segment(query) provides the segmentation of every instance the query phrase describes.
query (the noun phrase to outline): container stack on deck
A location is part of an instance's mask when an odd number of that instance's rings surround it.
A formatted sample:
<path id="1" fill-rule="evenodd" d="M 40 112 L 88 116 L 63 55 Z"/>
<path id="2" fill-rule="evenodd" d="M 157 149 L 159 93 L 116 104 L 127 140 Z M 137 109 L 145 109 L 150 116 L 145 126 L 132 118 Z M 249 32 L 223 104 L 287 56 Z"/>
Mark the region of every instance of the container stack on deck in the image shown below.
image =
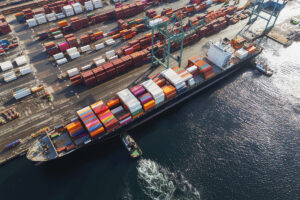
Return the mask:
<path id="1" fill-rule="evenodd" d="M 133 118 L 133 119 L 138 117 L 144 113 L 142 106 L 135 96 L 127 89 L 125 89 L 117 93 L 117 95 L 121 101 L 125 109 L 129 110 Z"/>
<path id="2" fill-rule="evenodd" d="M 66 128 L 71 137 L 76 145 L 79 145 L 83 143 L 88 140 L 89 140 L 89 137 L 82 125 L 80 121 L 77 119 L 67 125 Z"/>
<path id="3" fill-rule="evenodd" d="M 131 113 L 124 109 L 124 108 L 121 104 L 119 98 L 115 98 L 110 100 L 107 102 L 108 109 L 109 108 L 113 114 L 117 119 L 119 122 L 119 123 L 121 126 L 131 121 L 132 119 Z"/>
<path id="4" fill-rule="evenodd" d="M 148 80 L 142 83 L 143 87 L 151 94 L 155 102 L 154 101 L 155 105 L 155 106 L 159 105 L 163 103 L 165 99 L 165 96 L 162 89 L 151 79 Z M 150 110 L 153 107 L 149 107 Z"/>
<path id="5" fill-rule="evenodd" d="M 104 101 L 100 101 L 96 103 L 91 105 L 92 108 L 98 117 L 101 121 L 105 128 L 106 132 L 110 132 L 119 127 L 119 125 L 120 125 L 118 121 L 113 114 L 109 109 L 103 102 Z"/>
<path id="6" fill-rule="evenodd" d="M 77 114 L 85 126 L 91 137 L 92 138 L 94 138 L 99 136 L 104 133 L 104 129 L 101 123 L 91 108 L 91 107 L 88 106 L 84 108 L 78 111 L 77 110 Z"/>
<path id="7" fill-rule="evenodd" d="M 214 70 L 213 70 L 212 66 L 208 64 L 208 63 L 196 56 L 191 58 L 190 58 L 188 62 L 189 64 L 189 66 L 197 66 L 199 73 L 202 77 L 206 80 L 214 76 L 215 76 Z"/>

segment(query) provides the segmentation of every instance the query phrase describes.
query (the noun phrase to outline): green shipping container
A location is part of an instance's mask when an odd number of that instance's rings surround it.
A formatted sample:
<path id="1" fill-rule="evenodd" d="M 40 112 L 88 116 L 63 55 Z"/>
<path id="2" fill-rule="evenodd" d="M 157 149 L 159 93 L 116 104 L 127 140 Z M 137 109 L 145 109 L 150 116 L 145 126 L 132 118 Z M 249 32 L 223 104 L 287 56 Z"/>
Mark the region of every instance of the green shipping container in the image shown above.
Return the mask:
<path id="1" fill-rule="evenodd" d="M 133 20 L 128 22 L 129 25 L 132 25 L 136 24 L 136 20 Z"/>
<path id="2" fill-rule="evenodd" d="M 141 110 L 138 110 L 132 113 L 132 116 L 135 116 L 143 112 L 143 109 L 139 109 Z"/>
<path id="3" fill-rule="evenodd" d="M 59 136 L 58 133 L 54 133 L 56 134 L 53 134 L 50 136 L 52 139 Z"/>
<path id="4" fill-rule="evenodd" d="M 61 32 L 59 29 L 58 31 L 52 32 L 53 37 L 55 35 L 57 35 L 61 33 Z"/>

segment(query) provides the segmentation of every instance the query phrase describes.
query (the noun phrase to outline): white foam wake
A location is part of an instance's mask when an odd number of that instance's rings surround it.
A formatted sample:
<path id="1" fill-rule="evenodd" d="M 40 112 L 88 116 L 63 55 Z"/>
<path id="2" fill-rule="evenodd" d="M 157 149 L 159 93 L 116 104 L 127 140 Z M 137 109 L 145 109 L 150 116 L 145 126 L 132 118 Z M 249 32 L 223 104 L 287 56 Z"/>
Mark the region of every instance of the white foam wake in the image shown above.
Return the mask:
<path id="1" fill-rule="evenodd" d="M 192 186 L 181 174 L 177 175 L 175 173 L 171 173 L 168 169 L 161 166 L 155 162 L 151 160 L 147 159 L 143 159 L 139 161 L 137 168 L 138 172 L 138 180 L 141 187 L 144 193 L 149 197 L 154 200 L 171 200 L 178 199 L 182 200 L 186 199 L 187 200 L 200 199 L 200 194 L 197 189 Z"/>

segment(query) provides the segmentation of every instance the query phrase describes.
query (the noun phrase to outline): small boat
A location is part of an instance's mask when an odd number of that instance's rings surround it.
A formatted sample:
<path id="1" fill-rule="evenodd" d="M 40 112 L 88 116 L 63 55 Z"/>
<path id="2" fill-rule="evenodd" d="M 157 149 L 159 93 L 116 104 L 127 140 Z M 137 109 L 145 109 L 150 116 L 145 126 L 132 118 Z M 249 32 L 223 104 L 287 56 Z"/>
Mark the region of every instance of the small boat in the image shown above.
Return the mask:
<path id="1" fill-rule="evenodd" d="M 131 157 L 133 158 L 137 158 L 141 156 L 142 155 L 142 151 L 141 150 L 137 144 L 130 135 L 123 133 L 125 134 L 121 134 L 121 139 L 126 148 L 130 154 Z"/>
<path id="2" fill-rule="evenodd" d="M 273 70 L 272 70 L 265 64 L 260 63 L 256 63 L 255 65 L 256 69 L 267 76 L 269 76 L 269 77 L 273 75 Z"/>

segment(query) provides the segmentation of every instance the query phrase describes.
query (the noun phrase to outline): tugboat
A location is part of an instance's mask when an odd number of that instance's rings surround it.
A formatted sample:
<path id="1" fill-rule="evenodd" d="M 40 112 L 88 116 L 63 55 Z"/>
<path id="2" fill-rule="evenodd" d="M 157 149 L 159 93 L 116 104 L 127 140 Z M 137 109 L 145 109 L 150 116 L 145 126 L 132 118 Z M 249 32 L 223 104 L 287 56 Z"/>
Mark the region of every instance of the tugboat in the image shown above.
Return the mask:
<path id="1" fill-rule="evenodd" d="M 256 62 L 255 64 L 255 68 L 262 73 L 269 77 L 273 75 L 273 70 L 269 68 L 266 64 L 263 64 L 259 62 Z"/>
<path id="2" fill-rule="evenodd" d="M 124 133 L 122 134 L 121 135 L 121 139 L 126 148 L 130 154 L 131 157 L 133 158 L 137 158 L 141 156 L 142 155 L 142 151 L 141 150 L 137 144 L 130 135 Z"/>

